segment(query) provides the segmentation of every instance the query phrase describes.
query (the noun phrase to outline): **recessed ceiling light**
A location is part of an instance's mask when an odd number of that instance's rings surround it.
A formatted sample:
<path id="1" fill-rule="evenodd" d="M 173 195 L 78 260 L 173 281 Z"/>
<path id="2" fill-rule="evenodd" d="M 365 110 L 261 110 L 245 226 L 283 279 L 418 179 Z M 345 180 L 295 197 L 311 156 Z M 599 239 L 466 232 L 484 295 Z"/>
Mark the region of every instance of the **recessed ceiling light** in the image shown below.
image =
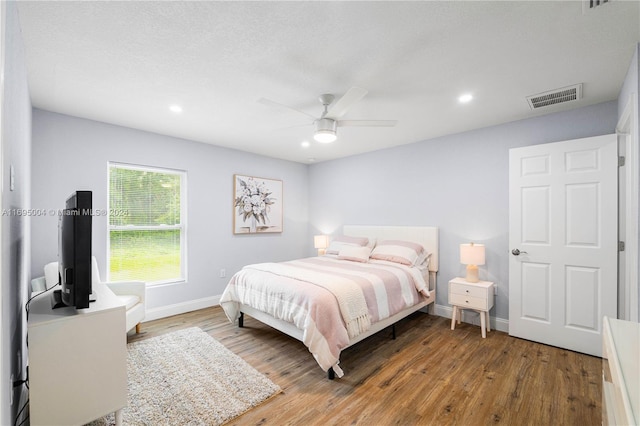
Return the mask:
<path id="1" fill-rule="evenodd" d="M 459 97 L 458 100 L 461 103 L 466 103 L 470 102 L 473 98 L 473 96 L 472 95 L 467 93 L 468 94 L 464 94 Z"/>
<path id="2" fill-rule="evenodd" d="M 316 159 L 314 158 L 308 158 L 308 162 L 315 162 Z"/>
<path id="3" fill-rule="evenodd" d="M 301 144 L 301 146 L 304 148 L 308 148 L 310 146 L 310 142 L 305 140 L 305 142 L 304 140 Z"/>
<path id="4" fill-rule="evenodd" d="M 169 107 L 170 111 L 174 112 L 175 113 L 181 113 L 183 110 L 181 106 L 179 105 L 174 104 Z"/>

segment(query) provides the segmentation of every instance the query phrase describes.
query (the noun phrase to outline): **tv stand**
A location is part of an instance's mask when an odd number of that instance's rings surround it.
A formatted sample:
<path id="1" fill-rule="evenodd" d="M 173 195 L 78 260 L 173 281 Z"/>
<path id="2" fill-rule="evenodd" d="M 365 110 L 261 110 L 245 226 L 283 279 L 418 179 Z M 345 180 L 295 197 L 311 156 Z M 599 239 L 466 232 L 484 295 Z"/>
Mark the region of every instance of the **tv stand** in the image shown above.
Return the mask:
<path id="1" fill-rule="evenodd" d="M 28 358 L 30 390 L 30 425 L 75 424 L 85 424 L 116 411 L 116 424 L 122 425 L 122 410 L 127 404 L 127 356 L 125 326 L 126 314 L 124 306 L 119 303 L 115 295 L 103 284 L 93 285 L 98 298 L 89 308 L 76 310 L 72 307 L 64 307 L 53 310 L 51 306 L 51 297 L 37 296 L 31 301 L 28 322 Z"/>

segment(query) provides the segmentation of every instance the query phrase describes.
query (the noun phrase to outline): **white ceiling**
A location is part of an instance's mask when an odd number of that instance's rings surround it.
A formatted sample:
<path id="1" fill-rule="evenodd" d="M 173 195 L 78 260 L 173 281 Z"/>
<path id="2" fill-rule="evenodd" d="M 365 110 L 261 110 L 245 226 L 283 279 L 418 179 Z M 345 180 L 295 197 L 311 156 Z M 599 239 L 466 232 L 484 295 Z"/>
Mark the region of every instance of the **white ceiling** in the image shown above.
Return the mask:
<path id="1" fill-rule="evenodd" d="M 317 2 L 175 2 L 153 1 L 99 2 L 19 2 L 19 9 L 27 60 L 28 77 L 33 107 L 304 163 L 322 161 L 616 99 L 640 36 L 640 2 L 616 0 L 584 13 L 581 1 Z M 341 118 L 399 120 L 395 128 L 340 127 L 336 143 L 323 145 L 312 141 L 313 126 L 290 127 L 310 123 L 302 114 L 257 102 L 264 97 L 317 116 L 323 111 L 317 97 L 324 92 L 340 96 L 353 86 L 365 88 L 369 93 Z M 583 100 L 531 111 L 525 97 L 583 82 Z M 456 97 L 468 91 L 475 99 L 469 104 L 459 104 Z M 178 103 L 184 110 L 178 115 L 168 109 Z M 309 148 L 300 147 L 303 140 L 312 142 Z"/>

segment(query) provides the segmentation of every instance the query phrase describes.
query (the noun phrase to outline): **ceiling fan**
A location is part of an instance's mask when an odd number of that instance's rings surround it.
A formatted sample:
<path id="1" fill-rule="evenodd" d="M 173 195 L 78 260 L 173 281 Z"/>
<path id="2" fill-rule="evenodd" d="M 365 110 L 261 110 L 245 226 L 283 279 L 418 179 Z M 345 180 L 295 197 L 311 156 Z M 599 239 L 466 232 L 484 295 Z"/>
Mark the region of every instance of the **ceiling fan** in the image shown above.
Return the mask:
<path id="1" fill-rule="evenodd" d="M 315 125 L 314 140 L 321 143 L 329 143 L 334 142 L 337 138 L 337 127 L 346 126 L 388 127 L 392 127 L 397 124 L 397 120 L 340 120 L 339 118 L 343 116 L 351 106 L 363 98 L 369 91 L 358 87 L 352 87 L 339 99 L 334 102 L 335 98 L 333 94 L 323 94 L 318 98 L 324 109 L 320 117 L 316 117 L 298 109 L 263 98 L 259 99 L 258 102 L 272 106 L 276 106 L 288 109 L 304 115 L 313 121 L 307 125 Z"/>

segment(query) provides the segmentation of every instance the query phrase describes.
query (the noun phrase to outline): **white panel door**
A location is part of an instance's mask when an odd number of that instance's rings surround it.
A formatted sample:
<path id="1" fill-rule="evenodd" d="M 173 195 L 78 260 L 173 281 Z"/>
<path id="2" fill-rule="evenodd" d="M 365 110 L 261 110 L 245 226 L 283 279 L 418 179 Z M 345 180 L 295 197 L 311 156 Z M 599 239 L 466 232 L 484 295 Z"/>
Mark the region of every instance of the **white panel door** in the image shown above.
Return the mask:
<path id="1" fill-rule="evenodd" d="M 602 316 L 617 317 L 617 139 L 614 134 L 596 137 L 511 149 L 510 160 L 509 240 L 511 253 L 509 264 L 509 335 L 598 356 L 602 356 Z"/>

